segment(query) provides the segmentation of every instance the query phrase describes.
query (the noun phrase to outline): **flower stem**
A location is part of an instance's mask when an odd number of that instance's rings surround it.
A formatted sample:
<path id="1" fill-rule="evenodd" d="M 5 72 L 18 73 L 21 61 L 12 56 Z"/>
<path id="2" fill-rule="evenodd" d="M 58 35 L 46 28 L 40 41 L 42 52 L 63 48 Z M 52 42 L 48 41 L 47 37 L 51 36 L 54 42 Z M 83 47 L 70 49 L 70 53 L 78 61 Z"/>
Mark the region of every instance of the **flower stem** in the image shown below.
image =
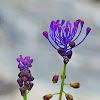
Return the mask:
<path id="1" fill-rule="evenodd" d="M 61 93 L 56 93 L 52 95 L 60 94 Z"/>
<path id="2" fill-rule="evenodd" d="M 64 71 L 61 71 L 56 74 L 59 74 L 63 72 Z"/>
<path id="3" fill-rule="evenodd" d="M 64 64 L 64 67 L 62 79 L 60 92 L 59 96 L 59 100 L 61 100 L 62 96 L 63 89 L 64 85 L 65 74 L 66 70 L 66 64 Z"/>
<path id="4" fill-rule="evenodd" d="M 27 90 L 25 86 L 24 85 L 25 89 L 25 95 L 23 96 L 24 98 L 24 100 L 27 100 Z"/>
<path id="5" fill-rule="evenodd" d="M 64 83 L 64 85 L 69 85 L 71 84 Z"/>

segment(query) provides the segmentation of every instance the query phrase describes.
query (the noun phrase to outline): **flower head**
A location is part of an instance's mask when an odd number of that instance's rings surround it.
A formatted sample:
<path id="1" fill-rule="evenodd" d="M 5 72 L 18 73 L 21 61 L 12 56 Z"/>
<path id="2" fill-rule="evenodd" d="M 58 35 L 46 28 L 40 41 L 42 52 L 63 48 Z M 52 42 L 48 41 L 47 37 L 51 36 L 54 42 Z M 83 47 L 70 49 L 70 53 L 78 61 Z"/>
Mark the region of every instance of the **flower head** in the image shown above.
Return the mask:
<path id="1" fill-rule="evenodd" d="M 33 59 L 29 59 L 31 58 L 28 56 L 24 58 L 23 58 L 21 54 L 19 59 L 18 57 L 17 60 L 18 64 L 19 62 L 18 68 L 27 72 L 28 72 L 28 68 L 33 66 L 31 64 L 33 63 Z"/>
<path id="2" fill-rule="evenodd" d="M 25 86 L 27 90 L 30 91 L 32 89 L 33 85 L 32 80 L 33 82 L 34 78 L 32 75 L 30 70 L 28 69 L 33 66 L 31 65 L 33 61 L 34 60 L 29 58 L 31 57 L 28 56 L 24 58 L 23 59 L 22 55 L 20 55 L 20 58 L 17 58 L 18 64 L 19 62 L 18 68 L 20 69 L 20 73 L 18 75 L 19 78 L 17 80 L 18 83 L 20 88 L 19 88 L 22 96 L 26 95 L 25 94 Z"/>
<path id="3" fill-rule="evenodd" d="M 58 52 L 59 53 L 58 49 L 59 50 L 61 51 L 60 54 L 62 56 L 68 56 L 68 53 L 67 52 L 71 50 L 73 48 L 77 46 L 83 42 L 91 30 L 90 26 L 89 28 L 88 26 L 86 30 L 86 34 L 85 37 L 81 40 L 82 41 L 76 44 L 75 41 L 80 35 L 84 24 L 84 21 L 83 21 L 79 19 L 75 21 L 73 27 L 72 26 L 72 25 L 69 20 L 66 22 L 66 24 L 64 19 L 63 21 L 62 19 L 61 24 L 59 20 L 56 21 L 52 21 L 50 25 L 49 33 L 49 35 L 47 31 L 44 31 L 43 34 L 50 43 Z M 81 28 L 79 33 L 77 35 L 77 31 L 78 29 L 80 23 Z M 64 26 L 64 22 L 65 24 Z"/>

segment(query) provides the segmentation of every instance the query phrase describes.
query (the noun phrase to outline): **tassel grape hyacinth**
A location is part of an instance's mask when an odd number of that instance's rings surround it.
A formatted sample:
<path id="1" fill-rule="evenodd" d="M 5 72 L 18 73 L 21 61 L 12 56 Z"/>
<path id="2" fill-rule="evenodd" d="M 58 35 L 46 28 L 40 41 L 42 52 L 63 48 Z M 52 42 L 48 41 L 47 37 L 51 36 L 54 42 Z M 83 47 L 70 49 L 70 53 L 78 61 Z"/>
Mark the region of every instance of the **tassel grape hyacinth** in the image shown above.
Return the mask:
<path id="1" fill-rule="evenodd" d="M 33 59 L 29 59 L 31 58 L 28 56 L 24 58 L 23 59 L 22 55 L 20 55 L 20 58 L 17 58 L 17 62 L 19 63 L 18 67 L 20 71 L 20 73 L 18 75 L 19 78 L 17 80 L 18 83 L 20 88 L 19 89 L 21 93 L 22 97 L 23 95 L 24 100 L 27 100 L 27 93 L 32 89 L 33 85 L 32 81 L 34 80 L 34 77 L 33 77 L 29 68 L 33 66 L 31 64 L 33 63 Z"/>
<path id="2" fill-rule="evenodd" d="M 55 75 L 52 80 L 53 80 L 53 83 L 57 83 L 59 74 L 62 73 L 61 76 L 62 74 L 61 79 L 62 79 L 60 91 L 61 92 L 55 94 L 59 94 L 59 100 L 61 100 L 62 96 L 62 93 L 65 93 L 65 95 L 66 99 L 71 100 L 73 100 L 73 96 L 68 93 L 67 92 L 66 94 L 63 90 L 64 85 L 69 85 L 74 88 L 78 88 L 80 87 L 80 83 L 76 82 L 72 82 L 74 83 L 72 84 L 73 83 L 69 84 L 64 83 L 64 81 L 66 74 L 65 75 L 66 71 L 66 65 L 69 61 L 72 55 L 72 50 L 75 46 L 76 47 L 82 43 L 86 38 L 91 30 L 91 28 L 89 27 L 86 28 L 86 33 L 84 37 L 79 43 L 75 43 L 75 39 L 76 41 L 79 37 L 82 31 L 84 23 L 85 22 L 80 19 L 76 20 L 73 24 L 73 25 L 71 24 L 69 20 L 65 23 L 65 20 L 62 20 L 60 23 L 60 20 L 54 21 L 52 21 L 50 25 L 49 32 L 45 31 L 44 30 L 43 34 L 46 39 L 48 39 L 48 40 L 53 47 L 55 49 L 56 49 L 59 54 L 63 57 L 64 67 L 63 71 L 61 71 L 56 74 Z M 77 35 L 78 29 L 79 30 L 79 32 Z M 46 100 L 50 100 L 48 99 L 43 99 Z M 80 27 L 80 31 L 79 29 L 79 25 Z M 55 95 L 54 93 L 53 95 Z"/>

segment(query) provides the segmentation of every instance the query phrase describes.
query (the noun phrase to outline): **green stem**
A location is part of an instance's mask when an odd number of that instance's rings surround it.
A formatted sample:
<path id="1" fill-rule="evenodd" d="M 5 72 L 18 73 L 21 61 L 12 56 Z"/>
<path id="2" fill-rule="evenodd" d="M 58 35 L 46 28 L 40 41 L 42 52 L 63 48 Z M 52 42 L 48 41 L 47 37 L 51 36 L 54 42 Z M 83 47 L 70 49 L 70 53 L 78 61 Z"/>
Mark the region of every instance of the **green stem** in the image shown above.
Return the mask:
<path id="1" fill-rule="evenodd" d="M 25 89 L 25 95 L 23 96 L 24 100 L 27 100 L 27 89 L 24 85 Z"/>
<path id="2" fill-rule="evenodd" d="M 61 93 L 56 93 L 52 95 L 60 94 Z"/>
<path id="3" fill-rule="evenodd" d="M 64 71 L 61 71 L 56 74 L 59 74 L 63 72 Z"/>
<path id="4" fill-rule="evenodd" d="M 62 92 L 65 94 L 66 94 L 64 91 Z"/>
<path id="5" fill-rule="evenodd" d="M 64 64 L 64 68 L 63 73 L 61 86 L 59 97 L 59 100 L 61 100 L 62 96 L 63 89 L 64 85 L 65 74 L 66 70 L 66 64 Z"/>
<path id="6" fill-rule="evenodd" d="M 64 85 L 69 85 L 71 84 L 64 83 Z"/>

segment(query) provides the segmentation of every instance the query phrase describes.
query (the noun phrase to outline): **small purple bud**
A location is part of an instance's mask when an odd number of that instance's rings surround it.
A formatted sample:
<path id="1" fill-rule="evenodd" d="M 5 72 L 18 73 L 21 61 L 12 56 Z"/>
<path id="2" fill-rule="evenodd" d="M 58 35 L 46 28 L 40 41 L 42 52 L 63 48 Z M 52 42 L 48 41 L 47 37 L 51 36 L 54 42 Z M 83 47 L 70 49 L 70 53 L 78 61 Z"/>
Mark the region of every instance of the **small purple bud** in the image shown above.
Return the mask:
<path id="1" fill-rule="evenodd" d="M 57 49 L 57 50 L 60 55 L 63 56 L 64 56 L 64 50 L 60 48 Z"/>
<path id="2" fill-rule="evenodd" d="M 74 27 L 78 28 L 78 22 L 74 22 Z"/>
<path id="3" fill-rule="evenodd" d="M 17 81 L 20 87 L 24 86 L 23 85 L 23 80 L 20 78 L 18 78 Z"/>
<path id="4" fill-rule="evenodd" d="M 19 77 L 17 80 L 18 83 L 22 81 L 21 77 L 20 79 Z"/>
<path id="5" fill-rule="evenodd" d="M 28 80 L 29 79 L 25 76 L 23 76 L 22 79 L 24 82 Z"/>
<path id="6" fill-rule="evenodd" d="M 17 58 L 17 62 L 20 62 L 20 60 L 21 59 Z"/>
<path id="7" fill-rule="evenodd" d="M 32 66 L 30 63 L 26 63 L 26 64 L 28 67 L 32 67 Z"/>
<path id="8" fill-rule="evenodd" d="M 26 88 L 22 87 L 18 89 L 20 90 L 22 96 L 26 95 L 25 94 L 25 89 Z"/>
<path id="9" fill-rule="evenodd" d="M 24 76 L 27 76 L 28 72 L 27 70 L 26 70 L 22 72 Z"/>
<path id="10" fill-rule="evenodd" d="M 32 73 L 31 72 L 28 68 L 28 73 Z"/>
<path id="11" fill-rule="evenodd" d="M 48 39 L 48 32 L 46 31 L 44 32 L 43 33 L 44 37 Z"/>
<path id="12" fill-rule="evenodd" d="M 25 84 L 25 86 L 27 89 L 31 87 L 30 86 L 29 83 L 31 82 L 27 81 L 23 84 Z"/>
<path id="13" fill-rule="evenodd" d="M 71 50 L 66 53 L 66 54 L 69 59 L 70 59 L 72 55 L 72 51 Z"/>
<path id="14" fill-rule="evenodd" d="M 55 22 L 56 21 L 52 21 L 50 25 L 52 28 L 53 26 Z"/>
<path id="15" fill-rule="evenodd" d="M 72 41 L 70 44 L 71 49 L 72 48 L 75 47 L 75 42 Z"/>
<path id="16" fill-rule="evenodd" d="M 76 29 L 75 26 L 72 30 L 72 33 L 75 34 Z"/>
<path id="17" fill-rule="evenodd" d="M 88 26 L 86 30 L 86 35 L 88 35 L 91 30 L 90 26 L 89 28 Z"/>
<path id="18" fill-rule="evenodd" d="M 31 60 L 28 62 L 33 63 L 33 59 L 29 59 Z"/>
<path id="19" fill-rule="evenodd" d="M 59 19 L 55 22 L 58 23 L 59 23 L 60 20 Z"/>
<path id="20" fill-rule="evenodd" d="M 21 64 L 19 64 L 18 67 L 19 68 L 21 69 L 22 67 L 23 69 L 23 65 Z"/>
<path id="21" fill-rule="evenodd" d="M 20 72 L 18 75 L 20 78 L 24 75 L 23 72 Z"/>
<path id="22" fill-rule="evenodd" d="M 61 27 L 65 22 L 65 20 L 62 20 L 61 23 Z"/>
<path id="23" fill-rule="evenodd" d="M 80 21 L 81 23 L 81 19 L 79 19 L 75 21 L 79 23 Z"/>
<path id="24" fill-rule="evenodd" d="M 53 31 L 56 31 L 58 26 L 57 25 L 56 23 L 53 27 Z"/>
<path id="25" fill-rule="evenodd" d="M 33 75 L 32 77 L 31 75 L 28 79 L 28 81 L 33 81 L 34 79 Z"/>
<path id="26" fill-rule="evenodd" d="M 52 81 L 54 84 L 58 82 L 59 74 L 55 74 L 53 77 Z"/>
<path id="27" fill-rule="evenodd" d="M 30 72 L 29 74 L 28 72 L 27 77 L 30 78 L 31 76 Z"/>
<path id="28" fill-rule="evenodd" d="M 20 61 L 23 61 L 23 58 L 21 54 L 20 57 Z"/>
<path id="29" fill-rule="evenodd" d="M 61 33 L 61 27 L 58 27 L 58 33 Z"/>
<path id="30" fill-rule="evenodd" d="M 81 21 L 81 27 L 83 27 L 84 23 L 84 21 Z"/>
<path id="31" fill-rule="evenodd" d="M 32 88 L 34 84 L 33 83 L 29 83 L 30 87 L 28 88 L 29 92 Z"/>
<path id="32" fill-rule="evenodd" d="M 69 29 L 67 26 L 64 31 L 67 33 L 68 33 Z"/>

